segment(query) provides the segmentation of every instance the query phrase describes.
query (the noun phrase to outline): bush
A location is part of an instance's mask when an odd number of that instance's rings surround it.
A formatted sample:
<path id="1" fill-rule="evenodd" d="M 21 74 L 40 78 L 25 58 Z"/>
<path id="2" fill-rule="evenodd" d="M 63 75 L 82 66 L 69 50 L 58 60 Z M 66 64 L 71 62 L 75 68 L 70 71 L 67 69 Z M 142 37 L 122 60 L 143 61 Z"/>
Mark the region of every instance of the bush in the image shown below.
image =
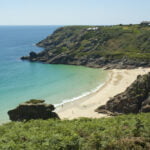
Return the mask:
<path id="1" fill-rule="evenodd" d="M 149 144 L 150 140 L 150 113 L 143 113 L 136 115 L 123 115 L 109 118 L 93 119 L 82 118 L 69 121 L 70 120 L 62 120 L 64 121 L 56 120 L 33 120 L 26 122 L 11 122 L 0 126 L 0 149 L 5 150 L 9 149 L 14 150 L 26 149 L 31 150 L 77 150 L 127 150 L 133 149 L 138 150 L 149 150 L 150 146 Z"/>

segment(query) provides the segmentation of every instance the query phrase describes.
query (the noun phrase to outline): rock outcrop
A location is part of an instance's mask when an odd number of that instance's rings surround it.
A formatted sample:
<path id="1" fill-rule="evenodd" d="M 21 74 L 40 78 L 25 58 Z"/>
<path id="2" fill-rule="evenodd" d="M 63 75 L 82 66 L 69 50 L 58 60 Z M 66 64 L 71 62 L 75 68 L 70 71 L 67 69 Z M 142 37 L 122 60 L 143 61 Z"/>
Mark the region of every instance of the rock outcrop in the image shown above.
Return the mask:
<path id="1" fill-rule="evenodd" d="M 23 60 L 27 60 L 27 59 L 31 61 L 35 61 L 37 57 L 37 53 L 33 52 L 31 52 L 30 51 L 29 56 L 24 56 L 20 58 Z"/>
<path id="2" fill-rule="evenodd" d="M 15 121 L 20 121 L 34 119 L 44 119 L 55 118 L 59 119 L 59 117 L 55 112 L 51 112 L 55 109 L 53 105 L 51 104 L 47 104 L 43 103 L 46 101 L 42 100 L 35 100 L 33 99 L 31 100 L 21 104 L 16 108 L 12 110 L 8 111 L 8 113 L 10 120 Z"/>
<path id="3" fill-rule="evenodd" d="M 150 112 L 150 73 L 147 74 L 142 76 L 140 74 L 137 78 L 123 93 L 117 95 L 108 101 L 105 105 L 98 107 L 95 111 L 99 113 L 105 113 L 110 115 L 123 114 L 133 113 L 146 112 Z"/>

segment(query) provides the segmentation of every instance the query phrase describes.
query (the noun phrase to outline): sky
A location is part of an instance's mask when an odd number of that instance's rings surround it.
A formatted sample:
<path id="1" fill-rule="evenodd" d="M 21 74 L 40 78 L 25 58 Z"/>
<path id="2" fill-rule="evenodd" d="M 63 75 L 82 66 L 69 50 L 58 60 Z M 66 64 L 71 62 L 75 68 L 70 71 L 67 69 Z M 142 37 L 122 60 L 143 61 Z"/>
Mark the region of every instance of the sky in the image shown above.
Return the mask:
<path id="1" fill-rule="evenodd" d="M 126 24 L 130 24 L 130 23 L 134 24 L 139 23 L 142 21 L 150 21 L 150 0 L 0 0 L 0 25 L 103 25 Z"/>

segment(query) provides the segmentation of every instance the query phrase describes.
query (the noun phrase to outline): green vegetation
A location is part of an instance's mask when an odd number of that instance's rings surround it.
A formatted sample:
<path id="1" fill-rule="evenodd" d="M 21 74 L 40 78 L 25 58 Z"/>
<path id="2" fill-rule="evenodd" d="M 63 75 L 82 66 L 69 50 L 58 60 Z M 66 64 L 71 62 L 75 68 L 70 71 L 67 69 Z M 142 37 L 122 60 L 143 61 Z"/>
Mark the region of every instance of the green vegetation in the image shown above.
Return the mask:
<path id="1" fill-rule="evenodd" d="M 91 26 L 69 26 L 60 28 L 54 32 L 51 36 L 48 37 L 44 40 L 37 44 L 40 46 L 45 47 L 46 50 L 50 50 L 53 54 L 56 54 L 67 53 L 67 55 L 73 58 L 85 57 L 94 58 L 100 57 L 104 57 L 107 59 L 117 59 L 126 58 L 138 60 L 150 60 L 150 26 L 134 25 L 118 25 L 114 26 L 100 26 L 95 30 L 89 30 L 89 28 L 94 28 Z"/>
<path id="2" fill-rule="evenodd" d="M 5 124 L 0 127 L 0 150 L 20 150 L 24 149 L 29 150 L 150 150 L 150 113 L 141 114 L 133 115 L 134 114 L 127 115 L 123 115 L 115 117 L 96 119 L 89 119 L 83 118 L 69 121 L 67 120 L 59 121 L 61 120 L 33 120 L 26 122 L 13 122 Z"/>
<path id="3" fill-rule="evenodd" d="M 33 104 L 44 103 L 46 101 L 44 100 L 31 99 L 31 100 L 24 102 L 26 103 Z"/>

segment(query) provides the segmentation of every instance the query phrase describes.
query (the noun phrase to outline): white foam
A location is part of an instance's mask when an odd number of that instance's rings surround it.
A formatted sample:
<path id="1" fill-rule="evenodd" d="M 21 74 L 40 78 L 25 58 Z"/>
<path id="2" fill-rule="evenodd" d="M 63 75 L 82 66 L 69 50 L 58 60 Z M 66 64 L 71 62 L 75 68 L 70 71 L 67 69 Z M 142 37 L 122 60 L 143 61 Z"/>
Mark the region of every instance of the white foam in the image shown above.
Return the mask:
<path id="1" fill-rule="evenodd" d="M 56 107 L 57 107 L 69 102 L 70 102 L 80 99 L 89 95 L 96 92 L 102 87 L 103 87 L 103 86 L 107 81 L 103 83 L 98 86 L 94 89 L 90 90 L 92 91 L 86 92 L 77 97 L 75 97 L 71 99 L 67 99 L 62 101 L 62 103 L 56 104 L 53 105 Z"/>
<path id="2" fill-rule="evenodd" d="M 95 88 L 91 90 L 88 92 L 86 92 L 77 97 L 71 98 L 73 99 L 68 99 L 64 100 L 60 103 L 58 104 L 54 104 L 55 107 L 58 107 L 66 103 L 72 102 L 73 101 L 78 100 L 91 94 L 96 92 L 106 84 L 110 78 L 110 74 L 107 75 L 107 80 L 106 78 L 105 82 L 102 83 Z"/>

